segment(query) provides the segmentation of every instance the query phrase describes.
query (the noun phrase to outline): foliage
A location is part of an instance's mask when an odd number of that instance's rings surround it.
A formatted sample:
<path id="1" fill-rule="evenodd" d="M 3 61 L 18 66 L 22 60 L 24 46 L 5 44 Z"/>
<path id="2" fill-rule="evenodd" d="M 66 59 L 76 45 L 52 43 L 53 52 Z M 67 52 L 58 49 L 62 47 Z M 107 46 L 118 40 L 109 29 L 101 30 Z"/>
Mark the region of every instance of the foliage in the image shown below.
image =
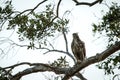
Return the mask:
<path id="1" fill-rule="evenodd" d="M 1 4 L 0 9 L 0 28 L 2 28 L 2 27 L 6 21 L 7 20 L 11 18 L 11 14 L 13 13 L 13 8 L 11 2 L 12 1 L 7 1 L 6 0 L 5 5 L 2 6 Z"/>
<path id="2" fill-rule="evenodd" d="M 69 63 L 66 61 L 66 57 L 67 56 L 63 57 L 62 56 L 56 60 L 52 63 L 50 63 L 51 66 L 58 67 L 62 67 L 60 68 L 64 67 L 62 68 L 69 67 Z"/>
<path id="3" fill-rule="evenodd" d="M 25 10 L 22 12 L 16 11 L 14 10 L 12 5 L 12 1 L 6 1 L 4 6 L 1 6 L 0 4 L 0 25 L 1 31 L 3 26 L 6 22 L 7 28 L 5 29 L 10 30 L 15 30 L 17 33 L 20 41 L 25 41 L 25 40 L 29 41 L 28 49 L 34 49 L 36 42 L 37 42 L 39 46 L 38 48 L 41 48 L 42 45 L 47 45 L 47 39 L 55 36 L 56 33 L 67 32 L 68 32 L 68 28 L 66 26 L 69 22 L 69 20 L 59 17 L 59 7 L 58 9 L 61 0 L 59 0 L 57 7 L 58 10 L 55 11 L 54 6 L 50 5 L 52 4 L 46 5 L 45 10 L 37 12 L 35 11 L 36 7 L 32 9 Z M 93 32 L 96 33 L 105 34 L 108 38 L 108 45 L 109 47 L 115 43 L 115 42 L 119 41 L 120 37 L 120 6 L 117 5 L 117 3 L 113 3 L 113 4 L 110 8 L 109 12 L 106 13 L 103 17 L 101 21 L 97 26 L 97 24 L 93 24 Z M 105 74 L 115 74 L 114 69 L 120 69 L 120 54 L 118 55 L 113 55 L 111 56 L 101 63 L 100 63 L 96 66 L 100 69 L 104 69 L 105 70 Z M 68 62 L 66 61 L 66 57 L 60 57 L 60 58 L 56 60 L 52 63 L 50 63 L 50 66 L 63 68 L 70 67 Z M 0 70 L 0 80 L 8 80 L 8 75 L 5 74 L 8 72 L 4 72 L 1 68 Z M 86 5 L 84 4 L 89 5 L 91 6 L 97 3 L 98 1 L 91 4 L 87 3 L 79 3 L 78 1 L 74 0 L 73 1 L 80 5 L 81 4 Z M 66 41 L 66 46 L 67 44 L 67 39 Z M 50 49 L 44 48 L 48 50 Z M 55 13 L 56 11 L 56 15 Z M 56 79 L 58 79 L 57 77 Z"/>
<path id="4" fill-rule="evenodd" d="M 16 29 L 18 34 L 19 34 L 19 39 L 20 41 L 29 40 L 30 42 L 30 46 L 29 44 L 28 49 L 33 49 L 35 45 L 35 41 L 37 41 L 39 44 L 39 48 L 42 44 L 47 45 L 46 42 L 46 41 L 48 37 L 53 37 L 55 33 L 59 32 L 63 32 L 62 31 L 64 27 L 65 32 L 69 31 L 67 29 L 69 28 L 65 27 L 68 23 L 69 21 L 66 19 L 62 19 L 56 15 L 54 13 L 54 8 L 51 4 L 47 5 L 46 4 L 46 8 L 43 12 L 41 9 L 41 12 L 35 12 L 32 8 L 29 13 L 28 11 L 30 10 L 26 11 L 28 10 L 22 12 L 14 11 L 13 11 L 11 2 L 9 2 L 6 6 L 5 8 L 0 7 L 0 14 L 1 16 L 0 21 L 3 22 L 7 20 L 8 21 L 8 25 L 7 30 Z"/>
<path id="5" fill-rule="evenodd" d="M 116 42 L 120 40 L 120 5 L 119 7 L 117 3 L 112 3 L 114 4 L 110 7 L 108 12 L 106 12 L 106 13 L 102 18 L 101 22 L 97 25 L 98 24 L 93 24 L 93 32 L 96 33 L 105 34 L 108 38 L 108 47 L 109 47 L 115 43 Z M 103 69 L 105 70 L 105 74 L 114 74 L 114 70 L 116 69 L 120 69 L 120 59 L 120 54 L 119 53 L 115 53 L 118 54 L 119 54 L 119 55 L 112 55 L 109 57 L 104 61 L 98 64 L 97 66 L 99 69 Z"/>
<path id="6" fill-rule="evenodd" d="M 107 34 L 105 35 L 109 38 L 108 43 L 109 41 L 109 46 L 113 44 L 114 44 L 114 42 L 119 40 L 120 38 L 120 5 L 119 7 L 117 3 L 113 3 L 113 4 L 109 9 L 109 10 L 102 18 L 101 22 L 97 25 L 98 24 L 93 24 L 93 31 L 94 33 Z"/>
<path id="7" fill-rule="evenodd" d="M 114 56 L 116 55 L 108 57 L 106 60 L 101 63 L 100 63 L 96 66 L 100 69 L 104 69 L 105 71 L 106 76 L 107 75 L 112 74 L 114 75 L 115 74 L 114 70 L 116 69 L 120 69 L 120 52 L 119 55 Z"/>

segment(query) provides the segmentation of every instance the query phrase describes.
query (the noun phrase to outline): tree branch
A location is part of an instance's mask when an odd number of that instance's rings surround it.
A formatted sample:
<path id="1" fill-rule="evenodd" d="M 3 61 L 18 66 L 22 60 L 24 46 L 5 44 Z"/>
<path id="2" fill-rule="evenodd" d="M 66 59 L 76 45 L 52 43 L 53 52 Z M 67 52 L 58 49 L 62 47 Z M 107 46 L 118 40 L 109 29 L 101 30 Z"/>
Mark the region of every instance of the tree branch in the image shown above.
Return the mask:
<path id="1" fill-rule="evenodd" d="M 120 74 L 117 74 L 113 76 L 112 80 L 115 80 L 115 78 L 120 76 Z M 118 80 L 120 79 L 119 77 Z"/>
<path id="2" fill-rule="evenodd" d="M 54 50 L 47 49 L 48 51 L 43 54 L 46 54 L 50 52 L 56 52 L 63 53 L 67 55 L 72 58 L 75 63 L 75 60 L 73 56 L 72 57 L 71 53 L 60 50 L 52 49 Z"/>
<path id="3" fill-rule="evenodd" d="M 12 73 L 11 75 L 10 71 L 7 70 L 1 67 L 0 68 L 1 75 L 3 71 L 5 73 L 2 75 L 9 75 L 7 76 L 12 77 Z"/>
<path id="4" fill-rule="evenodd" d="M 63 53 L 67 55 L 71 58 L 72 58 L 75 63 L 75 60 L 73 56 L 72 57 L 71 53 L 65 51 L 54 49 L 53 45 L 50 43 L 49 42 L 50 46 L 52 46 L 53 49 L 46 48 L 44 47 L 39 47 L 41 48 L 34 46 L 35 50 L 36 49 L 46 50 L 46 52 L 42 54 L 46 54 L 50 52 L 56 52 Z M 25 44 L 27 45 L 23 45 L 15 43 L 14 41 L 8 38 L 4 38 L 4 36 L 2 40 L 1 39 L 0 41 L 3 43 L 2 41 L 9 41 L 7 42 L 11 45 L 15 45 L 19 47 L 28 47 L 30 45 Z M 3 50 L 1 48 L 0 50 L 3 52 Z M 67 39 L 67 38 L 66 37 L 66 39 Z M 67 45 L 67 47 L 68 47 L 68 46 Z"/>
<path id="5" fill-rule="evenodd" d="M 16 64 L 2 69 L 5 69 L 3 70 L 10 68 L 12 69 L 16 67 L 22 65 L 26 65 L 33 66 L 35 67 L 28 68 L 22 71 L 17 73 L 18 74 L 16 74 L 12 76 L 11 74 L 10 80 L 18 80 L 22 77 L 29 74 L 38 72 L 51 71 L 56 73 L 57 74 L 64 74 L 71 68 L 65 68 L 53 67 L 47 64 L 39 63 L 32 63 L 24 62 L 22 63 Z M 83 80 L 83 79 L 86 80 L 85 77 L 84 79 L 82 75 L 83 74 L 78 73 L 74 75 L 76 76 L 82 79 Z M 82 77 L 82 78 L 81 78 L 81 77 Z"/>
<path id="6" fill-rule="evenodd" d="M 29 9 L 25 10 L 22 12 L 16 11 L 20 13 L 16 16 L 18 16 L 26 12 L 30 11 L 28 14 L 28 15 L 34 11 L 35 9 L 39 7 L 39 5 L 40 5 L 47 1 L 48 0 L 43 0 L 43 1 L 37 4 L 33 9 Z"/>
<path id="7" fill-rule="evenodd" d="M 59 17 L 59 10 L 60 4 L 62 0 L 59 0 L 58 5 L 57 3 L 56 15 L 49 24 L 53 22 L 55 19 Z"/>
<path id="8" fill-rule="evenodd" d="M 98 3 L 100 3 L 104 0 L 97 0 L 91 3 L 85 2 L 80 2 L 76 0 L 72 0 L 77 4 L 75 5 L 85 5 L 92 6 Z"/>
<path id="9" fill-rule="evenodd" d="M 38 4 L 32 9 L 30 13 L 32 13 L 35 9 L 39 7 L 39 5 L 40 5 L 48 0 L 44 0 Z"/>
<path id="10" fill-rule="evenodd" d="M 69 52 L 68 47 L 68 43 L 66 35 L 64 31 L 64 26 L 62 32 L 65 42 L 66 48 L 66 52 L 65 52 L 68 56 L 72 58 L 75 64 L 75 59 L 74 58 Z"/>
<path id="11" fill-rule="evenodd" d="M 64 30 L 64 26 L 62 31 L 65 42 L 66 48 L 66 52 L 70 52 L 68 50 L 68 43 L 66 35 Z"/>
<path id="12" fill-rule="evenodd" d="M 84 78 L 84 76 L 80 73 L 76 73 L 75 76 L 76 76 L 82 80 L 86 80 L 88 79 Z"/>
<path id="13" fill-rule="evenodd" d="M 13 70 L 13 68 L 18 66 L 27 64 L 28 65 L 33 66 L 30 68 L 28 68 L 20 72 L 19 72 L 13 76 L 12 76 L 11 80 L 19 80 L 21 77 L 26 75 L 29 74 L 37 72 L 51 71 L 56 73 L 57 74 L 65 74 L 64 78 L 61 80 L 68 80 L 70 77 L 75 76 L 80 77 L 80 76 L 84 77 L 80 74 L 78 74 L 79 71 L 92 64 L 102 61 L 112 54 L 119 50 L 120 50 L 120 42 L 116 42 L 115 45 L 112 46 L 101 53 L 100 54 L 96 54 L 96 55 L 89 58 L 80 63 L 80 64 L 78 63 L 72 67 L 66 68 L 55 67 L 48 65 L 50 64 L 37 63 L 33 63 L 33 64 L 25 62 L 23 63 L 18 64 L 4 68 L 3 67 L 4 71 L 6 69 L 12 68 Z M 86 80 L 85 78 L 82 80 Z"/>
<path id="14" fill-rule="evenodd" d="M 29 74 L 38 72 L 51 71 L 56 73 L 57 74 L 63 74 L 64 73 L 65 75 L 65 70 L 66 72 L 67 68 L 63 68 L 53 67 L 47 64 L 37 63 L 33 64 L 29 63 L 21 63 L 18 65 L 25 64 L 30 64 L 35 66 L 31 68 L 28 68 L 20 72 L 19 72 L 13 76 L 12 76 L 10 80 L 18 80 L 22 77 Z"/>
<path id="15" fill-rule="evenodd" d="M 73 67 L 72 67 L 70 71 L 68 71 L 62 80 L 67 80 L 71 77 L 75 75 L 77 72 L 90 65 L 98 62 L 102 61 L 112 54 L 119 50 L 120 50 L 120 42 L 116 42 L 115 45 L 111 46 L 111 47 L 104 51 L 100 54 L 98 54 L 95 56 L 93 56 L 83 61 L 80 65 L 78 64 L 77 64 Z"/>

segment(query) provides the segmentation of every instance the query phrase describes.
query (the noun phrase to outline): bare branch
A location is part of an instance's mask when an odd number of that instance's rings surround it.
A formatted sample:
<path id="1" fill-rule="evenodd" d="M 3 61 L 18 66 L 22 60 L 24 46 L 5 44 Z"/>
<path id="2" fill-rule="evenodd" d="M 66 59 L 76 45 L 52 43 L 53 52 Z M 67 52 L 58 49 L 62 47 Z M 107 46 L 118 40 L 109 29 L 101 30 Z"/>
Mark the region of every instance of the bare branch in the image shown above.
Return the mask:
<path id="1" fill-rule="evenodd" d="M 68 50 L 68 43 L 66 35 L 64 30 L 64 26 L 62 31 L 65 42 L 66 48 L 66 52 L 70 52 Z"/>
<path id="2" fill-rule="evenodd" d="M 56 14 L 58 18 L 59 15 L 59 10 L 60 4 L 62 0 L 59 0 L 57 7 Z"/>
<path id="3" fill-rule="evenodd" d="M 76 0 L 72 0 L 77 4 L 75 5 L 85 5 L 92 6 L 98 3 L 100 3 L 104 0 L 97 0 L 91 3 L 85 2 L 80 2 Z"/>
<path id="4" fill-rule="evenodd" d="M 26 44 L 26 45 L 19 44 L 8 38 L 4 37 L 0 37 L 0 38 L 4 38 L 0 40 L 1 43 L 4 44 L 2 43 L 7 42 L 11 45 L 14 45 L 20 47 L 26 47 L 30 46 Z M 41 49 L 50 50 L 48 48 L 40 47 L 38 47 L 34 46 L 35 49 Z M 52 48 L 53 48 L 52 44 L 49 43 Z M 4 41 L 4 42 L 3 42 L 3 41 Z"/>
<path id="5" fill-rule="evenodd" d="M 120 76 L 120 74 L 117 74 L 113 76 L 112 80 L 115 80 L 115 78 Z M 119 77 L 118 80 L 120 79 Z"/>
<path id="6" fill-rule="evenodd" d="M 18 12 L 20 13 L 16 16 L 18 16 L 26 12 L 31 11 L 27 14 L 29 15 L 31 13 L 42 4 L 48 0 L 43 0 L 43 1 L 39 3 L 32 9 L 28 9 L 23 11 L 24 12 Z"/>
<path id="7" fill-rule="evenodd" d="M 73 59 L 73 60 L 75 64 L 75 59 L 74 58 L 69 52 L 68 47 L 68 43 L 66 35 L 64 31 L 64 26 L 62 32 L 62 33 L 64 37 L 66 48 L 66 54 Z"/>
<path id="8" fill-rule="evenodd" d="M 54 49 L 54 46 L 51 44 L 53 43 L 51 43 L 48 41 L 47 41 L 52 49 Z"/>
<path id="9" fill-rule="evenodd" d="M 41 2 L 32 9 L 30 13 L 32 13 L 35 9 L 39 7 L 39 5 L 40 5 L 48 0 L 44 0 Z"/>
<path id="10" fill-rule="evenodd" d="M 1 22 L 0 25 L 0 32 L 2 30 L 3 26 L 7 21 L 6 19 L 5 21 Z"/>
<path id="11" fill-rule="evenodd" d="M 60 4 L 62 0 L 59 0 L 58 5 L 57 3 L 56 15 L 49 24 L 53 22 L 55 19 L 59 17 L 59 10 Z"/>
<path id="12" fill-rule="evenodd" d="M 38 47 L 34 46 L 35 50 L 36 49 L 46 50 L 46 52 L 42 54 L 46 54 L 50 52 L 56 52 L 63 53 L 67 55 L 72 58 L 75 63 L 75 60 L 73 56 L 72 57 L 71 53 L 65 51 L 54 49 L 53 45 L 50 43 L 49 42 L 50 45 L 53 49 L 52 50 L 48 48 L 42 47 Z M 0 41 L 3 43 L 2 41 L 5 41 L 3 42 L 8 41 L 9 44 L 11 45 L 15 45 L 19 47 L 28 47 L 30 45 L 23 45 L 15 43 L 14 41 L 8 38 L 4 38 Z M 1 51 L 3 51 L 2 48 Z M 67 45 L 67 47 L 68 47 L 68 46 Z M 11 48 L 10 47 L 10 49 L 11 49 Z"/>
<path id="13" fill-rule="evenodd" d="M 67 55 L 72 58 L 75 63 L 75 60 L 73 56 L 72 57 L 71 53 L 60 50 L 53 49 L 53 50 L 48 49 L 48 51 L 43 54 L 46 54 L 50 52 L 56 52 L 63 53 Z"/>

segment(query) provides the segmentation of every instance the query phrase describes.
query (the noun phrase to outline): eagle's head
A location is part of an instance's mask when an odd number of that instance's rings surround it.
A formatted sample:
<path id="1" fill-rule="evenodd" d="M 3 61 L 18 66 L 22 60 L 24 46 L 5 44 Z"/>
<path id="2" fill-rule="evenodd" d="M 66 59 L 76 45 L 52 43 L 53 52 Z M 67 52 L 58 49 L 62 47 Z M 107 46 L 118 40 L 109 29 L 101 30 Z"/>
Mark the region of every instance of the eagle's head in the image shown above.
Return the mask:
<path id="1" fill-rule="evenodd" d="M 73 33 L 73 39 L 75 39 L 79 38 L 78 33 Z"/>

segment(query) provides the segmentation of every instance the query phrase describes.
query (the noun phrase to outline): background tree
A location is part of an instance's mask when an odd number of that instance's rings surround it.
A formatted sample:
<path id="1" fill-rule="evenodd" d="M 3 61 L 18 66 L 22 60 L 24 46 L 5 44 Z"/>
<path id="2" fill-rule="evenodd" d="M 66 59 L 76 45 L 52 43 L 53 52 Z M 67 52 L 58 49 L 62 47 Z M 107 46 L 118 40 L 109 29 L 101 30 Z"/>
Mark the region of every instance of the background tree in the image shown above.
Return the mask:
<path id="1" fill-rule="evenodd" d="M 69 19 L 68 19 L 64 17 L 68 12 L 68 15 L 70 11 L 66 11 L 61 17 L 59 12 L 60 10 L 60 5 L 62 1 L 63 0 L 58 0 L 57 4 L 53 5 L 53 4 L 45 4 L 46 3 L 47 3 L 47 0 L 43 0 L 34 7 L 35 8 L 25 10 L 21 12 L 22 11 L 16 11 L 13 6 L 11 1 L 3 1 L 3 3 L 5 3 L 0 6 L 0 27 L 1 31 L 5 30 L 10 31 L 10 30 L 16 33 L 20 42 L 27 42 L 24 44 L 19 44 L 10 39 L 10 37 L 6 38 L 1 38 L 1 43 L 6 42 L 6 40 L 11 45 L 22 47 L 27 47 L 27 49 L 38 50 L 42 50 L 46 51 L 42 53 L 46 54 L 44 53 L 54 52 L 58 52 L 66 54 L 68 56 L 75 62 L 75 60 L 71 53 L 69 52 L 68 45 L 68 41 L 66 35 L 69 31 L 67 26 L 69 23 Z M 106 34 L 106 35 L 108 39 L 108 46 L 106 50 L 94 56 L 90 57 L 85 60 L 79 65 L 80 64 L 75 64 L 72 66 L 70 66 L 68 61 L 67 60 L 65 55 L 65 57 L 61 57 L 54 61 L 49 63 L 35 63 L 25 62 L 19 63 L 6 67 L 1 67 L 0 70 L 0 78 L 3 80 L 18 80 L 22 77 L 26 75 L 38 72 L 43 72 L 48 71 L 53 72 L 57 74 L 63 74 L 65 75 L 60 78 L 63 80 L 67 80 L 72 77 L 75 76 L 83 80 L 87 80 L 83 76 L 79 71 L 83 70 L 83 69 L 92 64 L 97 63 L 106 59 L 105 61 L 97 65 L 99 69 L 103 69 L 105 70 L 105 74 L 114 74 L 114 70 L 115 68 L 119 69 L 120 67 L 119 63 L 120 61 L 120 54 L 116 51 L 120 50 L 119 34 L 120 30 L 120 22 L 119 18 L 120 8 L 118 4 L 113 3 L 113 5 L 109 8 L 109 12 L 106 13 L 103 17 L 101 22 L 97 25 L 98 24 L 93 24 L 93 32 L 102 34 Z M 50 39 L 55 37 L 59 34 L 62 34 L 65 42 L 66 50 L 60 50 L 56 49 L 50 41 Z M 99 4 L 97 3 L 101 4 L 104 0 L 97 0 L 93 2 L 80 2 L 76 0 L 72 0 L 74 1 L 72 2 L 76 4 L 76 6 L 84 5 L 91 6 L 89 7 Z M 16 73 L 17 74 L 12 74 L 12 71 L 17 67 L 21 66 L 24 65 L 28 65 L 29 67 Z M 8 53 L 10 49 L 14 48 L 12 47 L 7 50 L 3 50 L 3 48 L 0 48 L 1 52 L 1 54 L 4 53 Z M 46 7 L 42 10 L 36 10 L 41 6 L 39 5 L 43 5 L 44 3 Z M 114 78 L 119 74 L 115 74 Z M 111 54 L 115 53 L 114 54 L 114 55 Z"/>
<path id="2" fill-rule="evenodd" d="M 100 23 L 99 21 L 99 24 L 93 24 L 93 28 L 94 26 L 93 31 L 95 33 L 97 33 L 105 35 L 105 36 L 108 40 L 108 46 L 106 47 L 110 47 L 116 43 L 119 42 L 120 38 L 120 13 L 119 15 L 120 11 L 120 7 L 119 4 L 115 3 L 114 4 L 113 2 L 111 7 L 108 6 L 109 10 L 102 18 Z M 114 70 L 116 69 L 120 69 L 120 54 L 118 51 L 116 54 L 112 55 L 109 57 L 104 61 L 100 63 L 98 64 L 100 65 L 97 65 L 99 69 L 103 69 L 105 70 L 105 74 L 113 74 L 118 75 L 116 74 L 115 74 Z"/>

